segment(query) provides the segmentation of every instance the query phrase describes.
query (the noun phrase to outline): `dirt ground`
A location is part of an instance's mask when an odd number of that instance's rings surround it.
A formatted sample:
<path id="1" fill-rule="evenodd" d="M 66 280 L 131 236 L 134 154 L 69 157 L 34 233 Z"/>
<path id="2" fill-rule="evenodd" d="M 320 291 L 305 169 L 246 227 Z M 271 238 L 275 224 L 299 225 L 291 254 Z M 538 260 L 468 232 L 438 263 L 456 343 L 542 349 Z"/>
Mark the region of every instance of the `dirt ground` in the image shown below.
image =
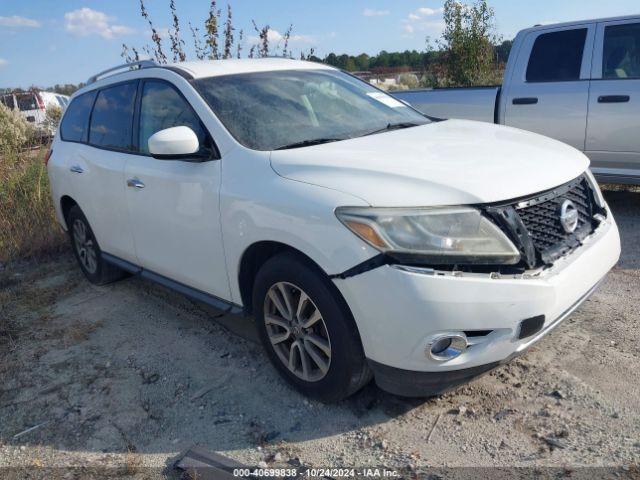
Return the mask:
<path id="1" fill-rule="evenodd" d="M 249 465 L 329 467 L 387 466 L 409 478 L 429 467 L 538 467 L 558 467 L 559 476 L 570 476 L 584 467 L 617 467 L 616 477 L 637 478 L 640 458 L 640 309 L 640 189 L 605 191 L 622 231 L 623 251 L 622 259 L 595 295 L 554 332 L 520 358 L 469 385 L 432 400 L 408 400 L 388 395 L 372 385 L 342 404 L 328 405 L 308 401 L 287 386 L 271 366 L 257 343 L 251 321 L 225 315 L 135 277 L 103 288 L 86 283 L 69 253 L 49 262 L 3 267 L 0 276 L 0 467 L 56 467 L 47 475 L 74 478 L 68 467 L 98 468 L 102 476 L 181 477 L 172 466 L 179 453 L 196 444 Z"/>

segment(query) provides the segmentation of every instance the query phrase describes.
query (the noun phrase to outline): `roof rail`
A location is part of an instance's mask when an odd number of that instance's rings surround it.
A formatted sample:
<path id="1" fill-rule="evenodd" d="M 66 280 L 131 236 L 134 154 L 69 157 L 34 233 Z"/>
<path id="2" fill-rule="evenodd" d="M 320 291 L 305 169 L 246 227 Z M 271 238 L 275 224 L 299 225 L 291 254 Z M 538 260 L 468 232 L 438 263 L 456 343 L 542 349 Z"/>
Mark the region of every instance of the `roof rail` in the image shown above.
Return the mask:
<path id="1" fill-rule="evenodd" d="M 111 68 L 103 71 L 89 78 L 87 82 L 87 85 L 94 83 L 101 77 L 102 77 L 109 73 L 124 69 L 132 69 L 136 66 L 138 69 L 158 67 L 159 66 L 155 61 L 151 60 L 142 60 L 139 61 L 128 63 Z"/>

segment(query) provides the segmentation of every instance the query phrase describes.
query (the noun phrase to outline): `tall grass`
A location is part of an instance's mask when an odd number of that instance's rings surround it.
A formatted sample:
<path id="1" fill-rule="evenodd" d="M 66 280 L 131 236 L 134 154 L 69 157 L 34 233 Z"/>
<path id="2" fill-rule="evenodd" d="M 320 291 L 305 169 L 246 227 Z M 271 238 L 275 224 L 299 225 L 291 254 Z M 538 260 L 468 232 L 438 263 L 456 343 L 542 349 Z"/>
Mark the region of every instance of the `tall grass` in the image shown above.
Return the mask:
<path id="1" fill-rule="evenodd" d="M 49 183 L 44 159 L 47 149 L 38 144 L 37 137 L 26 122 L 17 114 L 8 110 L 0 105 L 0 263 L 6 263 L 18 259 L 54 253 L 60 251 L 64 244 L 65 237 L 56 221 L 49 190 Z"/>

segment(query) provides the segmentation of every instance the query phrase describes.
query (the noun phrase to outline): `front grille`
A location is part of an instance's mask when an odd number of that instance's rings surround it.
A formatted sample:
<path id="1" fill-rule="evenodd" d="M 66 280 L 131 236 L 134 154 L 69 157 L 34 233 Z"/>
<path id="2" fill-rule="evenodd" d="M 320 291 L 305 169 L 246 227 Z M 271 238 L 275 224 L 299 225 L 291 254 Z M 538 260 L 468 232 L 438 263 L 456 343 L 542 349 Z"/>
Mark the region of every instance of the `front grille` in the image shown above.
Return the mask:
<path id="1" fill-rule="evenodd" d="M 571 241 L 574 236 L 578 241 L 582 240 L 592 232 L 593 210 L 590 188 L 584 181 L 580 181 L 567 192 L 554 198 L 522 208 L 515 207 L 517 212 L 524 224 L 533 242 L 535 248 L 543 256 L 551 251 L 564 246 L 564 250 L 571 250 L 570 245 L 576 243 Z M 574 233 L 566 233 L 560 222 L 560 209 L 564 200 L 572 200 L 578 211 L 578 225 Z"/>
<path id="2" fill-rule="evenodd" d="M 587 178 L 583 175 L 572 182 L 540 195 L 511 204 L 497 207 L 490 207 L 488 211 L 519 248 L 524 260 L 530 268 L 551 264 L 559 258 L 569 253 L 581 245 L 583 240 L 593 232 L 599 222 L 594 215 L 606 213 L 597 206 L 592 189 Z M 560 220 L 562 204 L 570 199 L 577 211 L 577 226 L 573 232 L 567 233 Z"/>

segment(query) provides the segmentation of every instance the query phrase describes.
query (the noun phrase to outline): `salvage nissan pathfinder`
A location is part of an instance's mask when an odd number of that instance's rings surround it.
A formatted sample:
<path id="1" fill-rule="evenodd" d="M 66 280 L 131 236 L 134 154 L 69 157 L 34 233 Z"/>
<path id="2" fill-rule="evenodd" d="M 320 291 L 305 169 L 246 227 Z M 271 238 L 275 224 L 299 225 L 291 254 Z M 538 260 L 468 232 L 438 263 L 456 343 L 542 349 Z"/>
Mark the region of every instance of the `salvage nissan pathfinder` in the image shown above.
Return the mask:
<path id="1" fill-rule="evenodd" d="M 305 394 L 328 402 L 348 397 L 374 378 L 382 389 L 405 396 L 433 396 L 491 370 L 537 343 L 585 301 L 620 257 L 618 228 L 581 152 L 555 140 L 507 127 L 469 121 L 434 121 L 365 82 L 329 66 L 296 60 L 267 58 L 158 65 L 148 60 L 100 73 L 72 97 L 47 160 L 57 218 L 68 233 L 80 267 L 90 282 L 104 284 L 134 273 L 229 312 L 253 315 L 268 357 L 284 378 Z"/>

